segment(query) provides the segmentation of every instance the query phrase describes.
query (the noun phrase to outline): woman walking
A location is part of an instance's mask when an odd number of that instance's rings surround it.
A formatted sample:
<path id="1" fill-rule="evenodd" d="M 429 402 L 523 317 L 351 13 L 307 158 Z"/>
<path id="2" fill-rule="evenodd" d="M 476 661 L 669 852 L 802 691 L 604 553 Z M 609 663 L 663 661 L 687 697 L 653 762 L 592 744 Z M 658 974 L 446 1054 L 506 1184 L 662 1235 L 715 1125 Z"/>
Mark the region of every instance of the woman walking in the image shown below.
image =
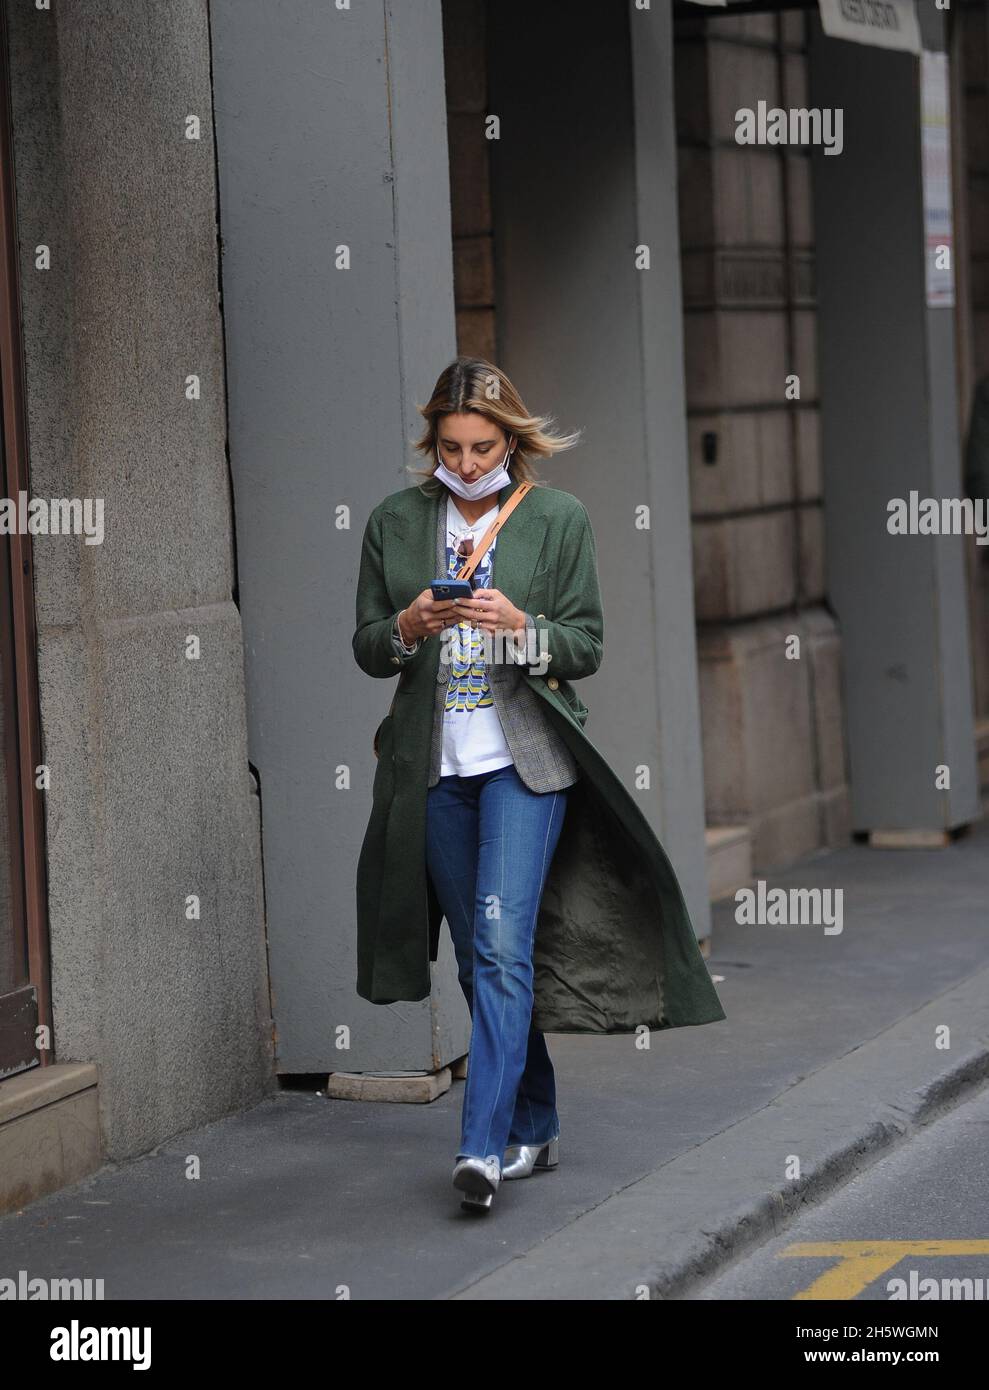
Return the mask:
<path id="1" fill-rule="evenodd" d="M 427 997 L 442 916 L 448 921 L 472 1028 L 460 1137 L 452 1178 L 467 1209 L 487 1211 L 502 1180 L 558 1166 L 559 1134 L 555 1080 L 544 1032 L 628 1033 L 724 1019 L 672 868 L 635 801 L 582 731 L 588 712 L 570 683 L 597 670 L 602 657 L 603 621 L 593 534 L 586 509 L 573 495 L 535 482 L 530 461 L 572 446 L 578 437 L 553 434 L 544 418 L 530 415 L 508 377 L 487 361 L 460 357 L 442 373 L 422 414 L 427 426 L 416 447 L 430 459 L 421 483 L 385 498 L 373 511 L 364 533 L 353 644 L 357 663 L 371 677 L 399 676 L 392 707 L 378 729 L 372 811 L 357 868 L 358 994 L 381 1004 Z"/>

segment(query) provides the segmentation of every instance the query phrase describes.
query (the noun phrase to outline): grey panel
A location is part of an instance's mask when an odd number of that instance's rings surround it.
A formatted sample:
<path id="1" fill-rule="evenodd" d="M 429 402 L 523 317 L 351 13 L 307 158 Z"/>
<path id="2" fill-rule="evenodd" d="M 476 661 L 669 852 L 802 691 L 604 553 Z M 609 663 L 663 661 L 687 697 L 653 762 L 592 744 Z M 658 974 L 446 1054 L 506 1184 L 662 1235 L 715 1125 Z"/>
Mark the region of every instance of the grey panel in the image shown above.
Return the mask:
<path id="1" fill-rule="evenodd" d="M 842 629 L 853 826 L 859 830 L 941 828 L 978 818 L 961 537 L 889 536 L 887 505 L 892 498 L 957 495 L 959 473 L 952 312 L 925 306 L 918 59 L 824 37 L 815 18 L 810 51 L 810 105 L 844 109 L 844 150 L 839 157 L 813 153 L 818 285 L 819 362 L 829 595 Z M 953 774 L 950 795 L 935 789 L 935 767 L 948 760 Z"/>
<path id="2" fill-rule="evenodd" d="M 251 756 L 260 773 L 269 948 L 280 1071 L 430 1068 L 435 1064 L 431 1001 L 380 1008 L 356 996 L 354 879 L 374 770 L 371 736 L 393 693 L 392 682 L 368 680 L 353 661 L 354 596 L 364 521 L 378 500 L 406 483 L 415 409 L 455 351 L 440 0 L 337 8 L 321 1 L 216 0 L 211 8 L 230 409 L 230 448 L 235 493 L 240 601 L 245 626 Z M 468 1020 L 462 996 L 447 989 L 449 1016 L 435 1019 L 441 1060 L 465 1052 Z M 350 247 L 351 269 L 334 267 L 339 244 Z M 349 1052 L 334 1046 L 341 1025 L 352 1030 Z M 335 785 L 342 766 L 350 771 L 350 790 Z"/>

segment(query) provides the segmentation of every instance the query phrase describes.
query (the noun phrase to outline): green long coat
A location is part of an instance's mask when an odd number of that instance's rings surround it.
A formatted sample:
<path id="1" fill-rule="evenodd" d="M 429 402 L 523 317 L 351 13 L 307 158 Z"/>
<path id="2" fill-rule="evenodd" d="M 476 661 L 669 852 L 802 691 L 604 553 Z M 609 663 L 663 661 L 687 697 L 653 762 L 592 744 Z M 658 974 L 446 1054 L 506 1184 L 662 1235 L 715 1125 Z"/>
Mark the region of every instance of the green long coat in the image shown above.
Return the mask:
<path id="1" fill-rule="evenodd" d="M 581 774 L 569 793 L 564 823 L 540 907 L 534 952 L 534 1025 L 546 1032 L 613 1034 L 715 1022 L 726 1017 L 702 956 L 671 863 L 632 796 L 583 730 L 588 711 L 569 682 L 598 668 L 603 627 L 593 536 L 584 506 L 567 492 L 539 485 L 526 496 L 498 535 L 492 583 L 521 610 L 541 615 L 536 627 L 548 629 L 547 649 L 555 656 L 544 675 L 521 674 L 545 702 L 547 714 L 574 755 Z M 400 677 L 392 709 L 379 726 L 373 804 L 357 867 L 357 994 L 375 1004 L 420 1000 L 429 996 L 442 916 L 425 864 L 426 799 L 440 638 L 431 636 L 403 668 L 394 664 L 390 633 L 393 618 L 433 580 L 439 501 L 413 486 L 387 497 L 373 510 L 365 529 L 356 604 L 355 658 L 368 676 Z M 501 506 L 517 485 L 511 482 L 498 495 Z"/>

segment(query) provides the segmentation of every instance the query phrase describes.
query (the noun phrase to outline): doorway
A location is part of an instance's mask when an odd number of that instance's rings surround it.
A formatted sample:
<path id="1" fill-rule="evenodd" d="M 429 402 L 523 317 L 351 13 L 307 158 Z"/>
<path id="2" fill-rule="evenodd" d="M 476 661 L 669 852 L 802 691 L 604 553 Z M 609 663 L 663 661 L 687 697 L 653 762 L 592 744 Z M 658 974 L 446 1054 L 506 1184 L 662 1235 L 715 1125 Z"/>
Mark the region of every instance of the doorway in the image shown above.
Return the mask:
<path id="1" fill-rule="evenodd" d="M 41 792 L 35 786 L 36 770 L 41 764 L 39 707 L 37 694 L 33 567 L 29 535 L 0 533 L 0 1079 L 52 1062 L 49 965 Z M 17 501 L 21 492 L 29 494 L 24 399 L 7 46 L 5 24 L 0 22 L 0 477 L 3 498 Z"/>

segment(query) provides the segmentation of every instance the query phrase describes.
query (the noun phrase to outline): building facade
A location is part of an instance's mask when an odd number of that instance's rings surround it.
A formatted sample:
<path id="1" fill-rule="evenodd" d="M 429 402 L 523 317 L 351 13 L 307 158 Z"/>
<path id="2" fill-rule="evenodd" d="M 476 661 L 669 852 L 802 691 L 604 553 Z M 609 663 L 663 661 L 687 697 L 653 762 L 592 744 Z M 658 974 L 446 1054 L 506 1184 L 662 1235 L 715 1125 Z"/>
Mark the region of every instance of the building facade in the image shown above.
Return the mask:
<path id="1" fill-rule="evenodd" d="M 497 359 L 531 406 L 584 438 L 543 472 L 586 503 L 597 535 L 606 623 L 605 664 L 583 687 L 590 734 L 633 791 L 676 865 L 702 946 L 710 947 L 712 898 L 854 834 L 882 843 L 942 843 L 981 815 L 989 710 L 985 549 L 968 536 L 886 538 L 886 500 L 907 493 L 956 496 L 975 383 L 989 368 L 986 3 L 916 9 L 918 43 L 895 50 L 826 32 L 828 5 L 569 4 L 512 0 L 86 0 L 64 5 L 4 2 L 1 352 L 5 494 L 104 501 L 101 543 L 53 534 L 3 536 L 2 741 L 6 791 L 0 828 L 0 1208 L 11 1208 L 192 1126 L 256 1103 L 288 1076 L 338 1077 L 402 1070 L 410 1099 L 447 1082 L 469 1046 L 469 1020 L 445 940 L 429 1000 L 381 1010 L 355 996 L 354 876 L 374 771 L 371 737 L 392 693 L 356 669 L 350 642 L 362 524 L 378 499 L 408 482 L 420 404 L 457 351 Z M 845 146 L 738 141 L 738 111 L 841 108 Z M 931 268 L 940 245 L 951 247 L 949 275 Z"/>

